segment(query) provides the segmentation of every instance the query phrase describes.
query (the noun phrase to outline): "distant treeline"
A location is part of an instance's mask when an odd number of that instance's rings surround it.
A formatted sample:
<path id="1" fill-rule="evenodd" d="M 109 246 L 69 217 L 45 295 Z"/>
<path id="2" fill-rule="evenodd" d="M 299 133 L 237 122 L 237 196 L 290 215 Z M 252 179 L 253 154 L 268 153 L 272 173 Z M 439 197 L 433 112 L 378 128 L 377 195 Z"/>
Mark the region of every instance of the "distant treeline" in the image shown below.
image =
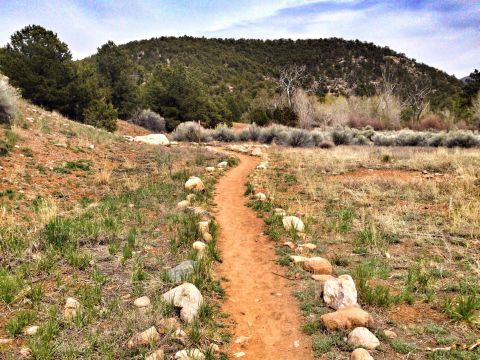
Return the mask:
<path id="1" fill-rule="evenodd" d="M 453 123 L 462 121 L 472 128 L 478 119 L 474 104 L 479 89 L 480 77 L 478 71 L 473 72 L 466 84 L 443 72 L 409 58 L 390 49 L 359 41 L 348 41 L 336 38 L 309 40 L 255 40 L 213 39 L 186 37 L 164 37 L 132 42 L 118 46 L 112 42 L 105 43 L 92 57 L 73 62 L 68 46 L 59 39 L 56 34 L 39 26 L 30 25 L 12 35 L 9 43 L 0 52 L 0 71 L 10 78 L 11 84 L 19 88 L 25 98 L 48 109 L 58 111 L 74 120 L 114 130 L 116 117 L 128 120 L 147 108 L 164 117 L 167 130 L 171 130 L 184 121 L 200 121 L 205 127 L 213 127 L 220 123 L 263 121 L 283 123 L 287 125 L 303 125 L 299 106 L 294 107 L 287 89 L 282 87 L 279 81 L 286 69 L 296 66 L 301 69 L 301 75 L 295 81 L 292 93 L 301 89 L 312 106 L 320 106 L 333 97 L 348 99 L 363 99 L 378 96 L 378 102 L 369 102 L 368 106 L 383 106 L 387 95 L 396 97 L 403 126 L 413 124 L 412 119 L 418 120 L 427 113 L 435 113 Z M 307 124 L 314 126 L 326 121 L 313 117 Z M 380 111 L 368 111 L 369 116 L 376 116 Z M 364 118 L 355 121 L 363 124 Z"/>

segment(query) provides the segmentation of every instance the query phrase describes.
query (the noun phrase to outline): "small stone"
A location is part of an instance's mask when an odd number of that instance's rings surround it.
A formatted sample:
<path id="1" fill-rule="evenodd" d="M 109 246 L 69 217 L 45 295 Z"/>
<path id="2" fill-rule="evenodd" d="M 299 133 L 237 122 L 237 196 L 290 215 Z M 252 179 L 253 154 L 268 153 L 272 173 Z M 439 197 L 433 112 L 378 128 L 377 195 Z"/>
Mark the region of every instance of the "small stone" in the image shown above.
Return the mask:
<path id="1" fill-rule="evenodd" d="M 266 170 L 267 168 L 267 163 L 263 162 L 261 163 L 258 165 L 257 165 L 256 169 L 261 170 Z"/>
<path id="2" fill-rule="evenodd" d="M 355 347 L 360 347 L 371 350 L 374 349 L 380 345 L 378 338 L 365 327 L 358 327 L 349 333 L 347 343 Z"/>
<path id="3" fill-rule="evenodd" d="M 154 343 L 160 340 L 160 336 L 157 330 L 154 326 L 153 326 L 148 329 L 140 333 L 135 334 L 129 341 L 127 345 L 129 349 L 133 349 Z"/>
<path id="4" fill-rule="evenodd" d="M 300 346 L 300 341 L 299 340 L 295 340 L 293 344 L 295 348 L 299 348 Z"/>
<path id="5" fill-rule="evenodd" d="M 213 238 L 211 234 L 207 232 L 202 232 L 202 238 L 205 242 L 209 242 L 213 240 Z"/>
<path id="6" fill-rule="evenodd" d="M 192 245 L 192 248 L 197 251 L 199 256 L 202 257 L 206 254 L 205 253 L 207 246 L 204 242 L 199 241 L 195 241 Z"/>
<path id="7" fill-rule="evenodd" d="M 66 299 L 66 303 L 64 307 L 64 315 L 65 319 L 70 320 L 74 318 L 79 312 L 81 307 L 81 304 L 75 299 L 70 297 Z"/>
<path id="8" fill-rule="evenodd" d="M 165 301 L 169 302 L 173 302 L 174 305 L 181 308 L 180 316 L 184 321 L 189 323 L 193 321 L 197 314 L 200 307 L 203 302 L 203 297 L 200 292 L 196 287 L 196 286 L 190 283 L 185 283 L 163 294 L 162 297 Z"/>
<path id="9" fill-rule="evenodd" d="M 237 344 L 241 344 L 246 342 L 250 340 L 251 337 L 249 336 L 239 336 L 239 337 L 235 339 L 235 343 Z"/>
<path id="10" fill-rule="evenodd" d="M 357 292 L 354 281 L 350 275 L 341 275 L 336 279 L 332 279 L 328 280 L 324 283 L 323 290 L 323 298 L 326 305 L 332 308 L 337 309 L 349 306 L 357 305 Z"/>
<path id="11" fill-rule="evenodd" d="M 356 348 L 351 354 L 350 360 L 374 360 L 374 359 L 367 350 L 366 350 L 362 348 Z"/>
<path id="12" fill-rule="evenodd" d="M 303 266 L 304 270 L 311 272 L 315 274 L 322 274 L 331 275 L 333 272 L 333 268 L 329 261 L 328 260 L 321 257 L 314 257 L 310 258 L 306 258 L 303 263 Z"/>
<path id="13" fill-rule="evenodd" d="M 397 334 L 393 331 L 389 330 L 385 330 L 384 333 L 385 336 L 390 339 L 395 339 L 397 338 Z"/>
<path id="14" fill-rule="evenodd" d="M 284 216 L 282 220 L 283 225 L 285 230 L 289 231 L 293 229 L 297 231 L 298 232 L 303 233 L 305 229 L 304 222 L 303 224 L 302 220 L 297 217 L 293 216 Z"/>
<path id="15" fill-rule="evenodd" d="M 20 352 L 21 357 L 24 358 L 30 358 L 32 354 L 32 353 L 31 349 L 26 347 L 22 347 L 19 352 Z"/>
<path id="16" fill-rule="evenodd" d="M 38 332 L 39 328 L 39 326 L 28 326 L 30 327 L 26 327 L 23 331 L 24 334 L 30 336 L 34 335 Z"/>
<path id="17" fill-rule="evenodd" d="M 284 209 L 280 208 L 275 208 L 274 211 L 275 215 L 284 217 L 285 216 L 287 215 L 286 211 Z"/>
<path id="18" fill-rule="evenodd" d="M 159 349 L 157 350 L 146 357 L 145 360 L 163 360 L 164 358 L 164 351 L 161 349 Z"/>
<path id="19" fill-rule="evenodd" d="M 320 317 L 322 322 L 328 330 L 334 331 L 340 329 L 351 329 L 355 327 L 372 327 L 374 323 L 373 319 L 369 313 L 357 307 L 352 306 L 339 309 L 334 312 L 325 314 Z"/>
<path id="20" fill-rule="evenodd" d="M 215 167 L 207 167 L 204 169 L 208 172 L 214 172 L 215 171 Z"/>
<path id="21" fill-rule="evenodd" d="M 304 243 L 306 244 L 301 245 L 305 248 L 309 250 L 313 250 L 317 248 L 317 245 L 316 245 L 312 243 Z"/>
<path id="22" fill-rule="evenodd" d="M 201 360 L 205 359 L 205 355 L 198 349 L 185 349 L 180 351 L 175 354 L 175 359 L 178 360 Z"/>
<path id="23" fill-rule="evenodd" d="M 14 341 L 14 339 L 8 338 L 0 338 L 0 345 L 8 345 L 13 343 Z"/>
<path id="24" fill-rule="evenodd" d="M 220 353 L 220 349 L 219 345 L 218 345 L 214 343 L 213 343 L 211 344 L 210 344 L 209 348 L 215 353 Z"/>
<path id="25" fill-rule="evenodd" d="M 234 357 L 239 358 L 246 356 L 246 353 L 242 351 L 243 352 L 237 352 L 233 354 Z"/>
<path id="26" fill-rule="evenodd" d="M 186 196 L 186 200 L 191 203 L 192 202 L 195 200 L 196 196 L 195 194 L 189 194 Z"/>
<path id="27" fill-rule="evenodd" d="M 181 201 L 177 204 L 177 208 L 180 209 L 186 209 L 189 205 L 190 207 L 190 202 L 187 200 L 183 200 Z"/>
<path id="28" fill-rule="evenodd" d="M 185 184 L 185 189 L 188 190 L 199 192 L 206 190 L 205 189 L 205 187 L 201 179 L 197 177 L 193 176 L 189 178 Z"/>
<path id="29" fill-rule="evenodd" d="M 209 232 L 209 229 L 210 221 L 206 220 L 208 221 L 200 221 L 198 224 L 198 226 L 199 232 L 203 233 L 204 232 Z"/>
<path id="30" fill-rule="evenodd" d="M 256 156 L 260 156 L 258 157 L 262 156 L 263 153 L 261 149 L 257 148 L 255 148 L 251 151 L 251 155 Z"/>
<path id="31" fill-rule="evenodd" d="M 172 281 L 176 283 L 180 283 L 181 282 L 191 274 L 194 270 L 195 264 L 196 266 L 196 261 L 191 260 L 187 260 L 182 262 L 173 268 L 169 270 L 169 276 Z"/>
<path id="32" fill-rule="evenodd" d="M 223 161 L 219 163 L 218 163 L 217 167 L 220 168 L 226 168 L 228 167 L 228 163 L 227 161 Z"/>
<path id="33" fill-rule="evenodd" d="M 296 264 L 302 263 L 306 260 L 308 259 L 302 256 L 296 255 L 290 255 L 290 259 Z"/>
<path id="34" fill-rule="evenodd" d="M 291 249 L 295 249 L 296 247 L 296 246 L 293 242 L 289 241 L 285 242 L 284 241 L 283 245 L 289 247 Z"/>
<path id="35" fill-rule="evenodd" d="M 145 296 L 135 299 L 134 304 L 136 307 L 141 308 L 147 307 L 150 306 L 151 303 L 149 298 L 146 296 Z"/>
<path id="36" fill-rule="evenodd" d="M 262 192 L 258 192 L 260 193 L 256 193 L 254 197 L 255 197 L 256 200 L 262 201 L 262 202 L 267 200 L 267 196 Z"/>

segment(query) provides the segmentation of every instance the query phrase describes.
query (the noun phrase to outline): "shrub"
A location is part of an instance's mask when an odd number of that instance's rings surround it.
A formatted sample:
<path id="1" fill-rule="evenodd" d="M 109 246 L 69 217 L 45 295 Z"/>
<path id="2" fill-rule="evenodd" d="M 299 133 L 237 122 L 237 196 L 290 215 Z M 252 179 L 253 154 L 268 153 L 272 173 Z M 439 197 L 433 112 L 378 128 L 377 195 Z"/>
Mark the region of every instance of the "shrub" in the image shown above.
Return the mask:
<path id="1" fill-rule="evenodd" d="M 18 93 L 14 88 L 9 85 L 8 78 L 0 74 L 0 124 L 10 125 L 12 120 L 16 116 L 17 112 L 17 103 Z"/>
<path id="2" fill-rule="evenodd" d="M 329 149 L 335 147 L 335 145 L 332 141 L 328 140 L 325 140 L 323 141 L 317 146 L 323 149 Z"/>
<path id="3" fill-rule="evenodd" d="M 259 141 L 262 143 L 269 144 L 282 138 L 282 135 L 285 130 L 285 128 L 281 126 L 277 125 L 273 125 L 265 128 L 262 128 L 259 137 Z"/>
<path id="4" fill-rule="evenodd" d="M 188 122 L 180 123 L 176 128 L 173 134 L 173 139 L 177 141 L 202 142 L 208 141 L 208 134 L 206 130 L 197 122 L 190 121 Z"/>
<path id="5" fill-rule="evenodd" d="M 395 142 L 395 138 L 393 135 L 389 134 L 375 134 L 372 138 L 373 143 L 377 146 L 393 146 Z"/>
<path id="6" fill-rule="evenodd" d="M 260 136 L 261 130 L 260 126 L 259 128 L 255 123 L 253 123 L 243 130 L 242 131 L 239 135 L 239 140 L 244 141 L 258 141 Z"/>
<path id="7" fill-rule="evenodd" d="M 400 146 L 423 146 L 427 145 L 426 137 L 427 139 L 427 137 L 425 133 L 418 132 L 406 130 L 402 130 L 397 133 L 396 132 L 395 145 Z"/>
<path id="8" fill-rule="evenodd" d="M 112 132 L 116 130 L 116 120 L 118 116 L 117 111 L 111 103 L 107 103 L 103 100 L 95 100 L 86 108 L 85 113 L 85 122 L 86 124 L 105 129 Z"/>
<path id="9" fill-rule="evenodd" d="M 236 141 L 237 138 L 235 132 L 225 124 L 219 124 L 214 130 L 212 133 L 212 138 L 215 140 L 225 142 L 231 142 Z"/>
<path id="10" fill-rule="evenodd" d="M 165 119 L 160 115 L 148 109 L 140 112 L 134 115 L 129 121 L 134 124 L 155 132 L 165 132 Z"/>
<path id="11" fill-rule="evenodd" d="M 444 145 L 450 148 L 454 147 L 458 147 L 469 148 L 480 146 L 480 136 L 475 136 L 473 133 L 464 131 L 456 131 L 448 134 L 445 140 Z"/>
<path id="12" fill-rule="evenodd" d="M 448 128 L 448 124 L 439 116 L 435 114 L 431 113 L 430 113 L 423 117 L 422 119 L 414 128 L 421 131 L 428 130 L 447 130 Z"/>
<path id="13" fill-rule="evenodd" d="M 335 129 L 332 133 L 332 138 L 335 145 L 346 145 L 350 144 L 352 136 L 351 130 L 347 129 Z"/>
<path id="14" fill-rule="evenodd" d="M 370 144 L 370 140 L 365 136 L 361 134 L 357 134 L 353 139 L 351 143 L 354 145 L 366 145 Z"/>
<path id="15" fill-rule="evenodd" d="M 314 145 L 313 138 L 309 131 L 305 130 L 297 129 L 292 129 L 285 133 L 282 137 L 282 144 L 289 146 L 296 147 L 309 147 Z"/>

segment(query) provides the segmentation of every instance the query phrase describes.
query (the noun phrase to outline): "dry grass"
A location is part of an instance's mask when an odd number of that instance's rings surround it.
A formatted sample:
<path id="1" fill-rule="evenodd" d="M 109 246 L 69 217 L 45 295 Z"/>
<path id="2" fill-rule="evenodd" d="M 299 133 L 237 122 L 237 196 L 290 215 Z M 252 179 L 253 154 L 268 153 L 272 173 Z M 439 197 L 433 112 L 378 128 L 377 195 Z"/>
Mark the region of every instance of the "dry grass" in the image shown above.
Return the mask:
<path id="1" fill-rule="evenodd" d="M 361 306 L 373 314 L 377 321 L 377 333 L 384 329 L 393 329 L 399 336 L 398 343 L 383 339 L 382 349 L 374 357 L 393 359 L 402 359 L 406 350 L 416 359 L 437 359 L 424 349 L 460 343 L 470 344 L 480 336 L 480 297 L 478 276 L 480 261 L 480 154 L 478 150 L 407 148 L 338 147 L 330 150 L 312 149 L 301 150 L 272 148 L 269 154 L 269 170 L 256 173 L 252 180 L 255 186 L 266 190 L 275 199 L 273 205 L 286 209 L 288 213 L 300 215 L 308 224 L 308 240 L 320 244 L 322 256 L 328 257 L 334 264 L 337 274 L 350 273 L 360 287 L 361 276 L 366 276 L 366 288 L 359 288 Z M 327 358 L 347 358 L 348 354 L 341 346 L 330 346 L 325 352 Z M 475 359 L 475 354 L 452 352 L 441 359 Z M 303 304 L 307 316 L 315 318 L 316 309 Z M 389 292 L 389 296 L 380 298 L 379 293 L 369 293 L 376 288 Z M 306 287 L 302 280 L 299 289 Z M 440 329 L 432 333 L 431 328 Z"/>

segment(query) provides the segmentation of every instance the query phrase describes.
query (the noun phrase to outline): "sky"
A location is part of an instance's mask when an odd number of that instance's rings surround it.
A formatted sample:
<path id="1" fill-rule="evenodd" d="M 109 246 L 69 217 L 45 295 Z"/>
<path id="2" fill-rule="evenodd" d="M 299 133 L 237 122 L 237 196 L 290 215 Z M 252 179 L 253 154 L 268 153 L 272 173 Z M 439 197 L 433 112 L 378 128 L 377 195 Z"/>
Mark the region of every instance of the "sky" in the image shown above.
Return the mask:
<path id="1" fill-rule="evenodd" d="M 57 33 L 61 40 L 67 43 L 74 57 L 78 59 L 94 54 L 98 47 L 110 40 L 118 44 L 161 36 L 180 36 L 184 35 L 214 37 L 275 39 L 280 38 L 300 39 L 338 37 L 353 40 L 357 39 L 389 47 L 419 61 L 438 68 L 460 78 L 466 76 L 476 68 L 480 70 L 480 0 L 448 0 L 416 1 L 341 0 L 335 1 L 323 0 L 203 0 L 143 0 L 96 0 L 0 0 L 0 47 L 8 42 L 11 34 L 29 24 L 38 24 Z"/>

